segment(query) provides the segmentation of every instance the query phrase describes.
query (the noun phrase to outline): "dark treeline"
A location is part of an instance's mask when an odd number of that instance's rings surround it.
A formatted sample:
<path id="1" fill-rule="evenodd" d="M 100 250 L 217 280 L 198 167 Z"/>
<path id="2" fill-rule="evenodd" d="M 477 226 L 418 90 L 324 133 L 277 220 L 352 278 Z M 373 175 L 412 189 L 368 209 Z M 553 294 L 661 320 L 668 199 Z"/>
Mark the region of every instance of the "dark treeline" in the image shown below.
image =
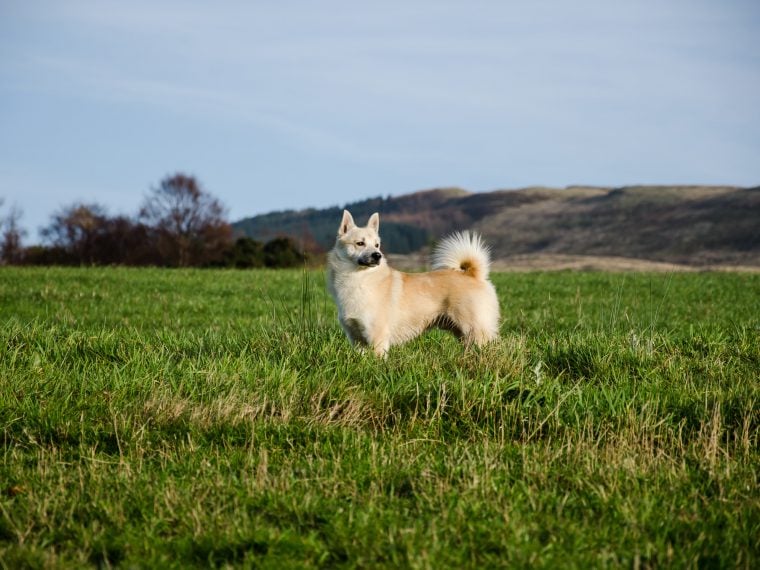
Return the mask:
<path id="1" fill-rule="evenodd" d="M 304 264 L 307 255 L 288 237 L 277 237 L 264 243 L 245 237 L 235 237 L 222 204 L 202 188 L 194 177 L 179 173 L 165 178 L 147 194 L 138 213 L 133 217 L 120 215 L 109 216 L 100 204 L 76 203 L 62 208 L 51 216 L 50 223 L 41 230 L 44 244 L 22 247 L 25 232 L 20 226 L 21 212 L 14 206 L 0 222 L 0 263 L 17 265 L 112 265 L 182 267 L 291 267 Z"/>
<path id="2" fill-rule="evenodd" d="M 408 207 L 413 200 L 412 196 L 397 199 L 385 198 L 379 196 L 347 204 L 343 207 L 335 207 L 320 209 L 311 208 L 298 211 L 291 210 L 268 213 L 242 219 L 234 224 L 234 229 L 256 239 L 266 239 L 274 231 L 300 237 L 303 243 L 311 244 L 313 248 L 324 251 L 330 249 L 334 243 L 336 228 L 344 209 L 349 209 L 357 221 L 362 224 L 373 212 L 381 212 L 382 217 L 388 214 L 404 213 L 404 207 Z M 382 236 L 385 250 L 400 254 L 414 252 L 431 243 L 437 235 L 415 221 L 407 209 L 404 221 L 394 221 L 384 217 L 382 223 Z M 418 211 L 425 211 L 436 205 L 427 192 L 426 198 L 419 201 L 426 206 L 419 205 Z"/>

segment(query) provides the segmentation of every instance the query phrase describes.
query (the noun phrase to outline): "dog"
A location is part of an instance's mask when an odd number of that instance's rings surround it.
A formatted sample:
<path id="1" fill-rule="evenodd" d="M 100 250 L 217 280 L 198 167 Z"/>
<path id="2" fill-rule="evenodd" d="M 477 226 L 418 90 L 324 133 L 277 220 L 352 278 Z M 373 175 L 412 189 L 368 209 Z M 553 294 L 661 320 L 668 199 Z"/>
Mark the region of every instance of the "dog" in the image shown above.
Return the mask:
<path id="1" fill-rule="evenodd" d="M 334 246 L 327 256 L 327 277 L 328 289 L 337 306 L 340 324 L 350 342 L 360 348 L 371 348 L 377 356 L 385 357 L 390 347 L 413 339 L 426 330 L 435 327 L 451 331 L 467 345 L 481 345 L 497 339 L 499 330 L 499 304 L 495 289 L 489 280 L 490 256 L 479 235 L 468 232 L 455 233 L 443 239 L 434 250 L 432 256 L 433 271 L 422 273 L 406 273 L 390 268 L 380 248 L 379 213 L 372 214 L 366 227 L 358 227 L 349 211 L 344 210 Z"/>

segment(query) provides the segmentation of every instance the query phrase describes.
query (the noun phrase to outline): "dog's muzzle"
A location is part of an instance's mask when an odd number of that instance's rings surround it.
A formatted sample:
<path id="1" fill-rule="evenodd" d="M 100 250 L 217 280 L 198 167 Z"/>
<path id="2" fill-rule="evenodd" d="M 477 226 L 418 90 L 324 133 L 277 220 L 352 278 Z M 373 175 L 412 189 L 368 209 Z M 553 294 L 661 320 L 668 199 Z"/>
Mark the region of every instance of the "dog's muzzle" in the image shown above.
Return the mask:
<path id="1" fill-rule="evenodd" d="M 378 252 L 374 252 L 367 256 L 363 256 L 358 259 L 358 264 L 367 267 L 378 266 L 382 258 L 382 253 Z"/>

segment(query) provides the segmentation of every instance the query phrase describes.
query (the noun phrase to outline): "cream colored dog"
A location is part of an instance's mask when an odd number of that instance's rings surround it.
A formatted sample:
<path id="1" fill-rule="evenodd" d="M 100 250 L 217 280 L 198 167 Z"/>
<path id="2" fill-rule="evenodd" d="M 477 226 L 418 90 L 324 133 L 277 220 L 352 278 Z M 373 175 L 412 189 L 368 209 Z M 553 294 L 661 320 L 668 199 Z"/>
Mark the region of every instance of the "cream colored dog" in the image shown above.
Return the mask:
<path id="1" fill-rule="evenodd" d="M 432 258 L 434 271 L 416 274 L 404 273 L 390 268 L 380 250 L 379 214 L 372 214 L 366 227 L 357 227 L 350 213 L 344 210 L 335 245 L 328 255 L 327 276 L 329 290 L 337 305 L 339 321 L 348 338 L 354 345 L 371 347 L 377 355 L 384 356 L 391 346 L 410 340 L 429 328 L 437 327 L 452 331 L 467 344 L 481 345 L 497 338 L 499 326 L 499 305 L 494 287 L 488 279 L 490 254 L 478 235 L 467 232 L 453 234 L 444 239 L 433 252 Z"/>

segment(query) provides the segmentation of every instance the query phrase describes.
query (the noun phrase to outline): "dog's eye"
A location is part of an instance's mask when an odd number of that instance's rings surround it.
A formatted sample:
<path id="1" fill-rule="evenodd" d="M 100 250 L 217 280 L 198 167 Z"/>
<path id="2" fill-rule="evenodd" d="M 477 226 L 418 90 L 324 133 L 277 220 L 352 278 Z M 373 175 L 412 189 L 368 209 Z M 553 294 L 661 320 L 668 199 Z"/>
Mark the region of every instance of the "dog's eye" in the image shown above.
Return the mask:
<path id="1" fill-rule="evenodd" d="M 376 248 L 379 248 L 380 246 L 379 242 L 378 244 L 377 242 L 375 245 Z"/>
<path id="2" fill-rule="evenodd" d="M 359 241 L 355 243 L 357 244 L 355 245 L 363 247 L 365 244 L 365 242 L 363 241 Z"/>

